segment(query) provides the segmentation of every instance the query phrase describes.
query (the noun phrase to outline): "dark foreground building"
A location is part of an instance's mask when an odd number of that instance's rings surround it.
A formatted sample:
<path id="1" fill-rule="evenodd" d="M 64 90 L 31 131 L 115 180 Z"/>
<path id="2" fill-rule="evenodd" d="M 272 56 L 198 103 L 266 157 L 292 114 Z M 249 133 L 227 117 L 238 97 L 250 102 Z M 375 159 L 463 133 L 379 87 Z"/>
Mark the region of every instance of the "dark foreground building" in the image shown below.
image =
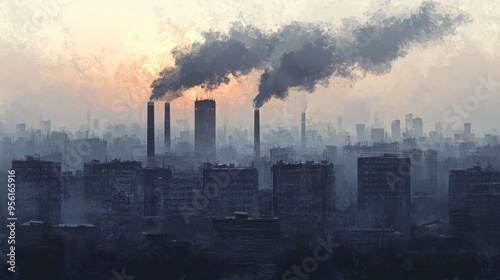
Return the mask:
<path id="1" fill-rule="evenodd" d="M 258 190 L 258 169 L 249 167 L 237 167 L 233 165 L 219 165 L 205 164 L 203 171 L 203 192 L 206 197 L 210 199 L 207 209 L 213 217 L 222 216 L 230 216 L 235 212 L 246 212 L 253 216 L 258 215 L 258 202 L 257 198 Z"/>
<path id="2" fill-rule="evenodd" d="M 15 215 L 19 223 L 27 222 L 31 220 L 42 221 L 49 225 L 57 225 L 61 220 L 61 162 L 44 161 L 30 157 L 25 160 L 16 160 L 12 161 L 12 170 L 15 170 L 16 202 L 16 207 Z"/>
<path id="3" fill-rule="evenodd" d="M 123 226 L 130 223 L 133 220 L 143 216 L 144 212 L 144 191 L 141 184 L 141 163 L 136 161 L 131 161 L 123 162 L 116 160 L 111 162 L 103 163 L 98 162 L 86 163 L 84 169 L 84 194 L 87 206 L 87 221 L 97 225 L 102 231 L 104 224 L 113 230 L 113 223 L 119 223 Z"/>
<path id="4" fill-rule="evenodd" d="M 407 235 L 409 231 L 411 188 L 411 163 L 409 158 L 405 158 L 388 155 L 377 157 L 362 157 L 358 158 L 358 200 L 359 226 L 363 228 L 391 229 L 399 231 Z"/>
<path id="5" fill-rule="evenodd" d="M 247 213 L 241 212 L 236 212 L 234 217 L 230 217 L 213 220 L 213 225 L 215 232 L 215 243 L 216 249 L 222 258 L 227 258 L 231 264 L 271 264 L 277 249 L 279 248 L 278 243 L 280 235 L 280 227 L 278 219 L 274 218 L 249 218 Z"/>
<path id="6" fill-rule="evenodd" d="M 500 220 L 499 216 L 500 206 L 500 171 L 492 169 L 485 169 L 478 166 L 464 170 L 449 170 L 449 221 L 450 233 L 471 240 L 479 240 L 495 246 L 500 245 Z"/>
<path id="7" fill-rule="evenodd" d="M 333 164 L 325 162 L 288 163 L 278 162 L 272 166 L 273 178 L 273 215 L 281 219 L 282 223 L 283 231 L 293 233 L 314 231 L 316 229 L 324 229 L 331 224 L 335 210 L 335 180 Z"/>

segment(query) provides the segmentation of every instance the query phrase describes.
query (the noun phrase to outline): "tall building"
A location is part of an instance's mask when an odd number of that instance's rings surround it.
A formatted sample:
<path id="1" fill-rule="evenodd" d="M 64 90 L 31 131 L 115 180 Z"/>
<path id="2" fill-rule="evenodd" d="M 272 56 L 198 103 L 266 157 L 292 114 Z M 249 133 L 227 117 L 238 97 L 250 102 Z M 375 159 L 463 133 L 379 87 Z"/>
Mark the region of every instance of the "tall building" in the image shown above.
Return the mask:
<path id="1" fill-rule="evenodd" d="M 470 226 L 474 213 L 477 203 L 484 199 L 494 201 L 495 198 L 492 196 L 488 197 L 487 195 L 493 195 L 499 191 L 492 186 L 491 192 L 487 191 L 489 185 L 498 184 L 500 181 L 500 170 L 485 169 L 478 166 L 463 170 L 449 170 L 449 224 L 451 233 L 457 235 L 467 235 L 470 231 Z M 494 214 L 491 218 L 498 216 L 498 214 Z M 478 211 L 477 215 L 482 215 Z M 482 206 L 489 207 L 487 204 Z"/>
<path id="2" fill-rule="evenodd" d="M 395 141 L 399 141 L 401 138 L 401 127 L 400 120 L 393 120 L 391 123 L 391 132 L 392 140 Z"/>
<path id="3" fill-rule="evenodd" d="M 288 232 L 313 231 L 318 228 L 324 228 L 329 226 L 335 212 L 335 183 L 334 168 L 333 164 L 325 162 L 316 163 L 312 162 L 300 163 L 288 163 L 278 162 L 272 166 L 273 178 L 273 194 L 274 198 L 273 209 L 273 214 L 282 220 L 283 229 Z"/>
<path id="4" fill-rule="evenodd" d="M 422 118 L 418 117 L 414 118 L 413 119 L 413 126 L 412 124 L 414 136 L 417 138 L 422 137 L 424 136 L 423 127 L 423 122 Z"/>
<path id="5" fill-rule="evenodd" d="M 413 114 L 410 113 L 405 116 L 405 138 L 413 138 Z"/>
<path id="6" fill-rule="evenodd" d="M 469 141 L 472 140 L 471 123 L 464 123 L 464 134 L 465 140 Z"/>
<path id="7" fill-rule="evenodd" d="M 26 160 L 16 160 L 12 161 L 12 170 L 15 170 L 16 200 L 15 214 L 19 224 L 31 221 L 41 221 L 50 225 L 55 225 L 61 222 L 61 162 L 42 161 L 28 156 Z"/>
<path id="8" fill-rule="evenodd" d="M 365 125 L 363 124 L 356 124 L 356 138 L 357 142 L 364 142 L 366 141 L 365 136 Z"/>
<path id="9" fill-rule="evenodd" d="M 220 215 L 231 216 L 235 211 L 246 212 L 252 215 L 258 215 L 258 203 L 257 198 L 259 177 L 257 168 L 236 167 L 233 165 L 219 165 L 205 164 L 203 171 L 203 191 L 206 197 L 212 197 L 209 207 L 209 212 L 213 210 L 213 214 Z"/>
<path id="10" fill-rule="evenodd" d="M 195 153 L 197 153 L 202 161 L 210 162 L 214 162 L 216 157 L 216 104 L 215 100 L 211 99 L 207 99 L 203 100 L 196 100 L 195 103 L 195 146 L 194 144 Z"/>
<path id="11" fill-rule="evenodd" d="M 361 227 L 368 228 L 373 228 L 392 229 L 397 230 L 405 234 L 409 233 L 410 206 L 411 190 L 411 181 L 410 158 L 405 158 L 388 155 L 377 157 L 362 157 L 358 158 L 358 210 L 360 218 L 359 222 Z"/>

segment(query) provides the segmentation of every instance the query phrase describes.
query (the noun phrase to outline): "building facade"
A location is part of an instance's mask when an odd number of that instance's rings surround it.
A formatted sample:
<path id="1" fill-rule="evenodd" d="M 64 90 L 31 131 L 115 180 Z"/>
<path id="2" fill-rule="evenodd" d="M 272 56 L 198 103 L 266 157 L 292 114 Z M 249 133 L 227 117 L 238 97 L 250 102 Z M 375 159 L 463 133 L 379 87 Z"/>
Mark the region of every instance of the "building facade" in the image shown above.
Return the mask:
<path id="1" fill-rule="evenodd" d="M 279 162 L 272 166 L 273 176 L 273 215 L 281 219 L 283 230 L 287 232 L 304 232 L 318 228 L 326 228 L 331 225 L 335 211 L 335 181 L 334 168 L 333 164 L 325 162 L 285 163 Z"/>
<path id="2" fill-rule="evenodd" d="M 410 207 L 411 193 L 411 169 L 410 158 L 405 158 L 388 155 L 377 157 L 362 157 L 358 158 L 358 209 L 360 226 L 364 228 L 372 228 L 393 229 L 405 233 L 409 233 Z"/>
<path id="3" fill-rule="evenodd" d="M 61 162 L 44 161 L 30 157 L 25 160 L 16 160 L 12 161 L 12 170 L 15 170 L 16 199 L 15 214 L 19 223 L 29 222 L 30 220 L 37 221 L 41 221 L 49 225 L 55 225 L 61 222 L 61 195 L 62 191 L 61 176 Z"/>

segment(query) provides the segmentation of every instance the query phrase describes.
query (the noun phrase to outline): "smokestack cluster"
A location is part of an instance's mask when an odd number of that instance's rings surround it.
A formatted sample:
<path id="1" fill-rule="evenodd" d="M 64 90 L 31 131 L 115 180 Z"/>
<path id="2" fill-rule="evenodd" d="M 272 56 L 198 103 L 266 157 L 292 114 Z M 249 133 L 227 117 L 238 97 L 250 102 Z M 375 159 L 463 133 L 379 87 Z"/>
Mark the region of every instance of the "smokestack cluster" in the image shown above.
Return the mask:
<path id="1" fill-rule="evenodd" d="M 368 73 L 381 74 L 389 72 L 394 61 L 405 56 L 414 43 L 425 45 L 454 32 L 458 26 L 468 21 L 468 16 L 460 11 L 453 14 L 434 2 L 424 2 L 418 9 L 403 16 L 389 16 L 378 13 L 362 24 L 354 20 L 346 20 L 338 30 L 332 30 L 327 26 L 293 23 L 271 33 L 263 31 L 251 26 L 233 25 L 227 34 L 212 32 L 204 33 L 205 42 L 193 44 L 189 49 L 175 49 L 172 53 L 175 59 L 175 66 L 164 69 L 153 83 L 151 100 L 165 99 L 169 101 L 181 96 L 184 90 L 199 86 L 209 91 L 229 82 L 229 75 L 237 77 L 255 70 L 263 71 L 259 84 L 259 92 L 253 101 L 255 108 L 259 108 L 272 98 L 285 99 L 290 88 L 298 88 L 312 93 L 318 83 L 327 84 L 331 76 L 344 77 L 354 82 Z"/>
<path id="2" fill-rule="evenodd" d="M 147 160 L 148 166 L 154 166 L 155 164 L 155 141 L 154 136 L 155 138 L 154 123 L 154 102 L 150 101 L 149 101 L 147 105 Z"/>
<path id="3" fill-rule="evenodd" d="M 171 153 L 171 137 L 170 118 L 170 103 L 166 101 L 165 105 L 164 114 L 164 152 L 166 155 L 170 153 Z"/>
<path id="4" fill-rule="evenodd" d="M 255 159 L 259 159 L 260 157 L 260 116 L 259 109 L 255 109 L 254 112 L 254 157 Z"/>

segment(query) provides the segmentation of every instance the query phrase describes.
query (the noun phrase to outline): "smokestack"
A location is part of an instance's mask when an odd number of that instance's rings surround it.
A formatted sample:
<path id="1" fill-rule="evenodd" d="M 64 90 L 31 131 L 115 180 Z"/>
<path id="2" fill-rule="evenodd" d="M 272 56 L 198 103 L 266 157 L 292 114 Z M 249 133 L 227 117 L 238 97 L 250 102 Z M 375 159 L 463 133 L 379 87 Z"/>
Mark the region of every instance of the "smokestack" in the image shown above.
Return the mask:
<path id="1" fill-rule="evenodd" d="M 147 105 L 147 156 L 148 166 L 154 166 L 155 149 L 154 128 L 154 102 L 150 101 L 149 101 Z"/>
<path id="2" fill-rule="evenodd" d="M 260 116 L 259 109 L 255 109 L 254 112 L 254 158 L 256 159 L 260 158 Z"/>
<path id="3" fill-rule="evenodd" d="M 302 112 L 301 121 L 301 144 L 302 152 L 305 153 L 306 139 L 306 113 L 304 112 Z"/>
<path id="4" fill-rule="evenodd" d="M 165 105 L 164 126 L 164 153 L 168 155 L 171 151 L 171 138 L 170 119 L 170 103 L 166 101 Z"/>

